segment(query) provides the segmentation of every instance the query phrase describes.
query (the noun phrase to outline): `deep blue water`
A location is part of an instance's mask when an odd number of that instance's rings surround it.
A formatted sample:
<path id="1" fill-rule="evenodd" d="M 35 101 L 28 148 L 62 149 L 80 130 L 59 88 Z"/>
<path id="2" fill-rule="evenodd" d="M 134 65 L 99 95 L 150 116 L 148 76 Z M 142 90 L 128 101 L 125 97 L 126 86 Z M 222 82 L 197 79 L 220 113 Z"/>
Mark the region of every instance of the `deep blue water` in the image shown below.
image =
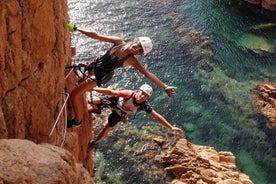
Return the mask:
<path id="1" fill-rule="evenodd" d="M 264 128 L 265 120 L 255 112 L 252 90 L 256 84 L 266 81 L 275 82 L 276 74 L 276 21 L 270 16 L 263 16 L 255 13 L 251 10 L 242 7 L 238 2 L 229 0 L 200 0 L 196 1 L 188 0 L 163 1 L 153 0 L 120 1 L 104 0 L 83 1 L 69 0 L 69 13 L 71 21 L 80 27 L 100 32 L 104 34 L 120 36 L 130 41 L 137 36 L 144 35 L 152 37 L 154 44 L 154 51 L 144 58 L 139 57 L 142 63 L 166 83 L 178 86 L 177 93 L 173 98 L 168 98 L 163 91 L 154 86 L 154 94 L 150 101 L 153 107 L 168 119 L 171 123 L 181 127 L 185 130 L 187 139 L 193 143 L 215 147 L 219 151 L 232 151 L 236 157 L 239 168 L 248 175 L 255 184 L 274 184 L 276 177 L 275 171 L 276 167 L 276 147 L 275 131 Z M 198 70 L 199 57 L 192 57 L 194 46 L 181 44 L 180 40 L 184 36 L 177 31 L 182 26 L 198 30 L 213 40 L 212 49 L 214 55 L 213 59 L 206 61 L 212 64 L 214 70 L 210 73 Z M 88 62 L 103 53 L 110 45 L 88 38 L 78 33 L 72 33 L 72 41 L 77 47 L 77 55 L 74 59 L 75 62 Z M 115 76 L 109 84 L 116 88 L 133 88 L 149 81 L 129 67 L 117 71 Z M 152 120 L 144 115 L 140 114 L 133 121 L 137 124 Z M 200 62 L 205 59 L 204 54 Z"/>

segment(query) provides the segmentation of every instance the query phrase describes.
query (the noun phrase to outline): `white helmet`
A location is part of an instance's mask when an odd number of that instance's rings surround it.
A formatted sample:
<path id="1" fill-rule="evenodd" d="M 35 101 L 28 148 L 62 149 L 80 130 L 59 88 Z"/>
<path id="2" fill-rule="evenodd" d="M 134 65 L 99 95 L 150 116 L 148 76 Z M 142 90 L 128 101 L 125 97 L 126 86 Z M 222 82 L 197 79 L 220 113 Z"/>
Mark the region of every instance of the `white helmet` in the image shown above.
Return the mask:
<path id="1" fill-rule="evenodd" d="M 151 52 L 153 45 L 151 39 L 148 37 L 138 37 L 140 43 L 143 49 L 142 57 L 143 56 L 144 56 L 148 54 L 150 52 Z"/>
<path id="2" fill-rule="evenodd" d="M 147 84 L 143 84 L 139 89 L 147 94 L 147 95 L 151 96 L 153 91 L 152 87 L 151 86 Z"/>

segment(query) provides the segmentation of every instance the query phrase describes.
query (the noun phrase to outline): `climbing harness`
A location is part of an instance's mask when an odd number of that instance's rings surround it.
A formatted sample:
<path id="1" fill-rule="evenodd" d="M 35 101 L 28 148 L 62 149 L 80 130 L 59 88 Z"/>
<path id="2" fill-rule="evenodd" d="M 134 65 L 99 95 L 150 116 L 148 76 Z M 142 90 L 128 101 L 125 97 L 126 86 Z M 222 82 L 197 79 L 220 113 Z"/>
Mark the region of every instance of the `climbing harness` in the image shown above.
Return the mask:
<path id="1" fill-rule="evenodd" d="M 75 64 L 71 66 L 66 66 L 65 69 L 73 69 L 73 70 L 77 76 L 79 78 L 78 83 L 80 83 L 86 79 L 84 78 L 89 78 L 88 72 L 93 70 L 94 66 L 94 60 L 92 63 L 86 64 L 81 63 L 76 65 Z"/>
<path id="2" fill-rule="evenodd" d="M 97 96 L 100 100 L 102 105 L 100 107 L 98 104 L 99 111 L 100 111 L 105 107 L 113 111 L 114 111 L 118 112 L 119 110 L 122 118 L 123 119 L 130 116 L 129 113 L 126 113 L 125 110 L 124 110 L 117 105 L 118 98 L 116 97 L 113 98 L 115 99 L 108 100 L 103 97 L 105 96 Z M 134 93 L 134 91 L 130 96 L 122 100 L 127 101 L 133 97 Z M 137 112 L 135 112 L 132 116 L 132 118 L 128 121 L 131 121 L 135 119 Z M 93 102 L 93 96 L 91 91 L 90 96 L 92 104 Z"/>

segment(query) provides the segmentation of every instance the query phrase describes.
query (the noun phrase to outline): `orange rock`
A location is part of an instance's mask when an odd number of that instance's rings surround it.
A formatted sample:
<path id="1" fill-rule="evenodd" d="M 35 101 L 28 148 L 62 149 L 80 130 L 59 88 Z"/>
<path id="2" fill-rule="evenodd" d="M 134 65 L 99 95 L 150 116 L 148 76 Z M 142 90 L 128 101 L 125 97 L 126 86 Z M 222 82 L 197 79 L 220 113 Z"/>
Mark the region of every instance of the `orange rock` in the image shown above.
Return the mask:
<path id="1" fill-rule="evenodd" d="M 200 183 L 204 184 L 209 183 L 228 183 L 235 184 L 233 183 L 242 184 L 253 184 L 253 183 L 248 176 L 238 170 L 235 163 L 235 158 L 233 154 L 229 152 L 217 152 L 214 148 L 206 146 L 195 145 L 189 142 L 185 139 L 180 139 L 172 150 L 161 156 L 160 162 L 166 166 L 167 171 L 174 174 L 176 178 L 169 184 L 180 183 Z"/>
<path id="2" fill-rule="evenodd" d="M 28 139 L 36 143 L 40 143 L 44 142 L 60 146 L 64 143 L 64 147 L 70 151 L 79 162 L 83 163 L 87 156 L 86 151 L 89 140 L 92 136 L 92 126 L 89 122 L 87 112 L 84 116 L 82 127 L 67 131 L 65 137 L 65 115 L 73 116 L 68 99 L 67 103 L 69 112 L 61 111 L 66 96 L 65 91 L 70 92 L 76 85 L 76 76 L 72 73 L 65 81 L 65 76 L 69 73 L 64 67 L 71 64 L 71 57 L 74 52 L 71 52 L 71 35 L 66 26 L 69 21 L 67 0 L 53 1 L 51 0 L 46 3 L 41 3 L 41 1 L 25 0 L 24 2 L 14 1 L 7 1 L 4 3 L 0 3 L 0 8 L 1 12 L 0 17 L 1 22 L 0 35 L 0 74 L 1 78 L 0 83 L 0 97 L 1 101 L 0 114 L 0 138 L 13 138 Z M 51 135 L 49 134 L 56 122 L 57 123 Z M 57 117 L 60 112 L 62 112 L 59 120 Z M 86 105 L 84 101 L 84 109 Z"/>
<path id="3" fill-rule="evenodd" d="M 155 141 L 159 146 L 163 146 L 161 145 L 165 142 L 164 141 L 162 137 L 156 137 L 158 138 L 153 138 L 154 143 Z"/>
<path id="4" fill-rule="evenodd" d="M 255 104 L 259 113 L 266 117 L 268 121 L 268 127 L 271 128 L 275 127 L 276 125 L 276 94 L 276 84 L 274 83 L 265 82 L 263 83 L 258 85 L 254 88 L 255 96 Z"/>

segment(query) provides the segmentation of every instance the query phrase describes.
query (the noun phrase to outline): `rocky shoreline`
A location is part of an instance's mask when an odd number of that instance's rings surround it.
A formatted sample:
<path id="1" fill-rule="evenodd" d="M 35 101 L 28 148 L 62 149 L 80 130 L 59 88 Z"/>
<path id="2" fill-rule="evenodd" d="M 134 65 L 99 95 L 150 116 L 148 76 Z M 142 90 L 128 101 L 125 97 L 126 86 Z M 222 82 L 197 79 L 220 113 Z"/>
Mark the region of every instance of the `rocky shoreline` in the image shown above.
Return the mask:
<path id="1" fill-rule="evenodd" d="M 213 147 L 197 145 L 190 143 L 185 137 L 167 132 L 167 130 L 153 123 L 138 129 L 131 125 L 122 124 L 115 128 L 114 132 L 102 143 L 97 146 L 95 153 L 95 173 L 94 178 L 96 183 L 104 182 L 109 184 L 115 177 L 110 177 L 111 173 L 121 176 L 115 179 L 119 181 L 121 180 L 126 183 L 140 184 L 138 183 L 149 184 L 155 183 L 164 184 L 180 184 L 195 183 L 199 182 L 203 184 L 218 183 L 231 184 L 235 183 L 240 184 L 253 184 L 249 177 L 237 168 L 234 155 L 230 152 L 223 151 L 217 152 Z M 107 167 L 103 167 L 102 163 L 109 163 Z"/>

